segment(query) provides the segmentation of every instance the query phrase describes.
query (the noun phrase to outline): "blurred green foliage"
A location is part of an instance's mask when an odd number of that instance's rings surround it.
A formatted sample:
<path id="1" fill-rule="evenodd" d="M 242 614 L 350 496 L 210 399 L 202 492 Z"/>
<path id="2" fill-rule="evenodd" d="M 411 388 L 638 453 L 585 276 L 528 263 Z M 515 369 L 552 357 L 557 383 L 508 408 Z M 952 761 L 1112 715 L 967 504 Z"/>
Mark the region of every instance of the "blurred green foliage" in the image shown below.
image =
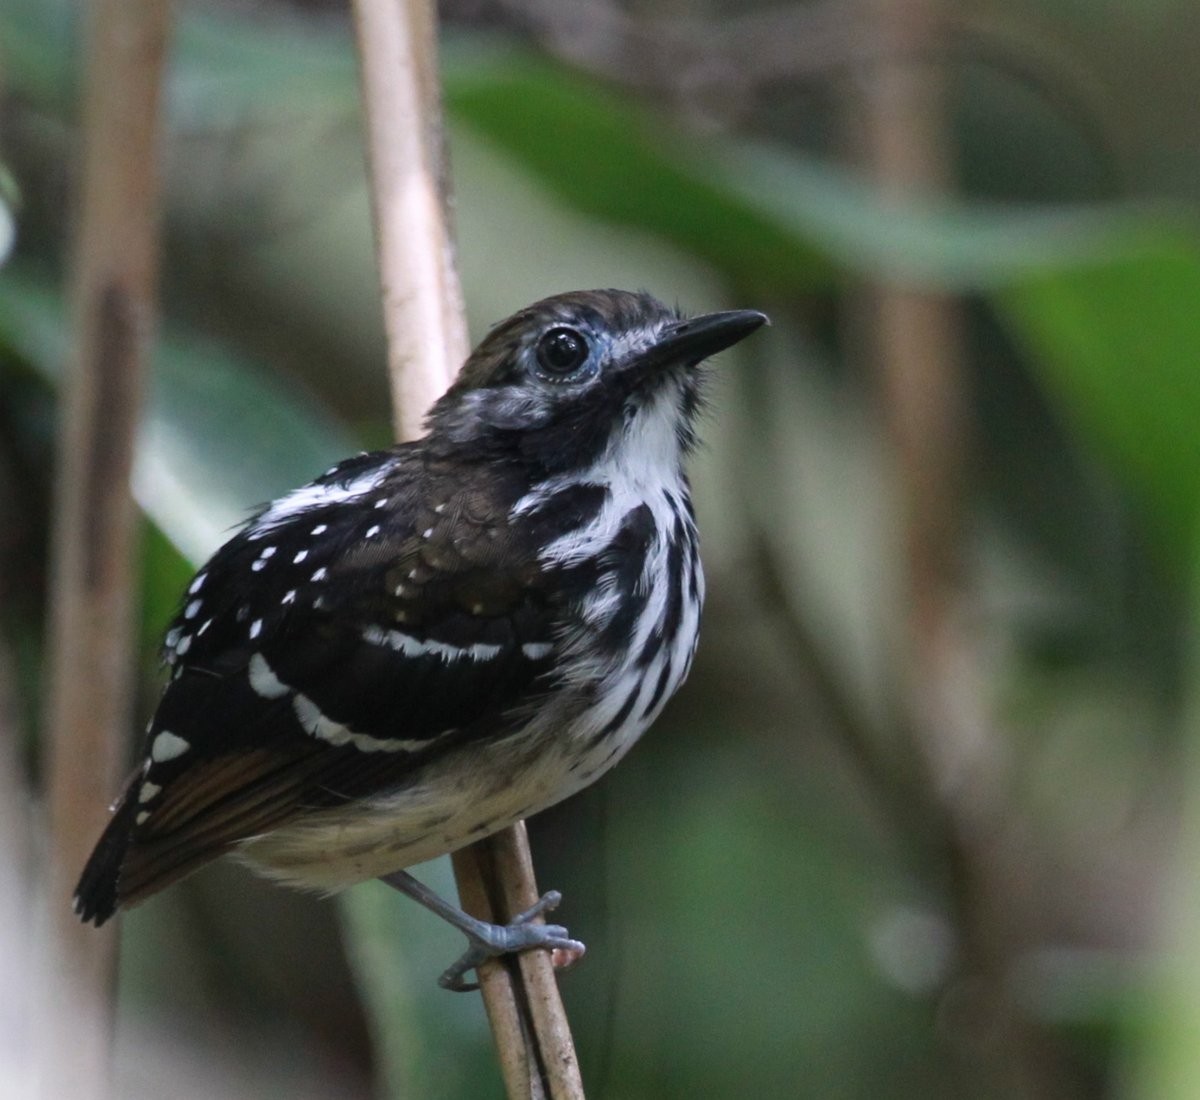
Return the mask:
<path id="1" fill-rule="evenodd" d="M 1190 200 L 1177 179 L 1135 178 L 1126 201 L 1089 202 L 1110 180 L 1110 164 L 1063 166 L 1037 85 L 991 99 L 987 81 L 961 81 L 956 109 L 973 122 L 962 173 L 978 190 L 934 203 L 886 204 L 858 177 L 785 134 L 727 126 L 696 132 L 670 110 L 569 66 L 512 29 L 484 30 L 450 21 L 443 50 L 466 291 L 474 330 L 584 271 L 592 284 L 642 285 L 693 308 L 758 304 L 774 314 L 772 340 L 727 364 L 696 478 L 712 591 L 698 673 L 646 744 L 594 793 L 533 823 L 542 878 L 567 893 L 564 919 L 592 950 L 564 984 L 592 1094 L 622 1096 L 1020 1096 L 987 1072 L 963 960 L 966 907 L 934 823 L 896 816 L 878 785 L 895 762 L 888 690 L 896 664 L 895 491 L 868 383 L 838 325 L 854 284 L 875 279 L 969 299 L 965 355 L 976 436 L 964 528 L 987 665 L 981 686 L 1003 737 L 1013 818 L 1031 829 L 1028 892 L 1045 892 L 1044 941 L 1013 944 L 1008 979 L 1062 1070 L 1062 1096 L 1108 1093 L 1145 1006 L 1130 963 L 1152 938 L 1153 898 L 1181 861 L 1170 845 L 1179 792 L 1163 793 L 1186 743 L 1187 630 L 1200 472 L 1200 372 L 1194 368 L 1200 264 Z M 222 9 L 183 5 L 171 74 L 164 314 L 134 487 L 148 520 L 143 588 L 147 662 L 185 576 L 255 504 L 317 474 L 341 454 L 386 438 L 388 422 L 350 35 L 329 14 L 253 3 Z M 123 1000 L 126 1032 L 158 1026 L 180 1044 L 255 1063 L 258 1087 L 353 1095 L 371 1068 L 390 1097 L 499 1094 L 479 1003 L 439 993 L 433 979 L 458 948 L 451 934 L 378 886 L 351 890 L 337 907 L 292 897 L 216 868 L 128 919 Z M 75 7 L 64 0 L 8 0 L 0 14 L 7 130 L 0 157 L 21 189 L 21 207 L 0 196 L 0 237 L 14 215 L 18 246 L 0 278 L 0 545 L 0 593 L 40 591 L 48 515 L 49 434 L 35 429 L 31 387 L 49 398 L 66 354 L 64 198 L 77 156 Z M 873 776 L 857 768 L 788 634 L 808 632 L 881 763 Z M 1114 7 L 1090 31 L 1109 46 L 1136 32 L 1149 42 L 1195 24 L 1182 9 L 1160 4 L 1143 22 Z M 36 653 L 42 624 L 28 600 L 3 599 L 0 623 L 9 645 Z M 783 600 L 765 601 L 755 564 L 764 546 L 784 572 Z M 1171 107 L 1148 98 L 1137 139 L 1152 146 L 1154 113 Z M 1052 15 L 1066 40 L 1081 14 L 1062 4 Z M 1038 168 L 1004 193 L 1012 162 Z M 1139 125 L 1097 112 L 1096 130 Z M 1028 34 L 1033 18 L 1019 5 L 1007 17 Z M 331 932 L 339 911 L 347 943 L 343 956 Z M 20 688 L 35 698 L 35 661 Z"/>

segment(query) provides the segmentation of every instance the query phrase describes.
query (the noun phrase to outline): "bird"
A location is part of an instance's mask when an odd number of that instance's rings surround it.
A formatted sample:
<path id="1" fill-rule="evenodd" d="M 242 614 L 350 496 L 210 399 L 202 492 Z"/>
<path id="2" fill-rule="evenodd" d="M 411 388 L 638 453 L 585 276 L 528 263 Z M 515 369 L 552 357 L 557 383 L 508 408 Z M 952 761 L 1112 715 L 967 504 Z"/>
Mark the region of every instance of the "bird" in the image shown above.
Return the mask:
<path id="1" fill-rule="evenodd" d="M 491 328 L 429 413 L 422 438 L 350 458 L 257 511 L 192 578 L 164 638 L 163 656 L 170 673 L 145 736 L 143 753 L 77 883 L 75 912 L 97 926 L 226 853 L 282 884 L 327 894 L 376 877 L 407 894 L 466 933 L 469 949 L 439 979 L 447 989 L 473 988 L 463 977 L 488 957 L 536 948 L 583 954 L 565 928 L 535 920 L 561 901 L 556 890 L 505 926 L 476 920 L 440 897 L 405 869 L 497 832 L 564 799 L 608 772 L 654 721 L 690 671 L 699 635 L 704 580 L 685 461 L 696 445 L 707 358 L 740 342 L 768 320 L 761 311 L 733 310 L 688 317 L 644 292 L 597 289 L 545 297 Z"/>

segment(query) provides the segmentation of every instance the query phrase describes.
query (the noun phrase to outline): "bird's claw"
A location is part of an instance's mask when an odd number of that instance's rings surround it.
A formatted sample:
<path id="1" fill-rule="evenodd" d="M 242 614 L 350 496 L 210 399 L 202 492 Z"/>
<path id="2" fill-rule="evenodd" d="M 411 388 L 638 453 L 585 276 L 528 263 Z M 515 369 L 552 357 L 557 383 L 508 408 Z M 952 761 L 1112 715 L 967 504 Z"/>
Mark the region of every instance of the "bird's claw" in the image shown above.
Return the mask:
<path id="1" fill-rule="evenodd" d="M 464 974 L 492 958 L 534 949 L 551 951 L 555 966 L 570 966 L 586 952 L 585 944 L 571 938 L 566 927 L 532 922 L 545 913 L 557 907 L 561 900 L 559 891 L 547 891 L 536 904 L 518 915 L 507 925 L 483 924 L 479 933 L 467 933 L 472 946 L 439 977 L 439 985 L 450 991 L 467 992 L 478 989 L 478 982 L 463 982 Z"/>

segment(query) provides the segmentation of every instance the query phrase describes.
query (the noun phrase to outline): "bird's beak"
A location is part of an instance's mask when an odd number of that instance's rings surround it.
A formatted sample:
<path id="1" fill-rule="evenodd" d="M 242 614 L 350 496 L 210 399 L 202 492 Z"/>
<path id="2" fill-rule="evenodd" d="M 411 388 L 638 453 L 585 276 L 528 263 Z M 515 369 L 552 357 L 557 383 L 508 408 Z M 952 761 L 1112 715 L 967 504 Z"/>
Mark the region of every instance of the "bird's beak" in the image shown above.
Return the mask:
<path id="1" fill-rule="evenodd" d="M 645 354 L 642 361 L 648 365 L 685 362 L 691 366 L 739 342 L 770 320 L 765 314 L 754 310 L 736 310 L 707 314 L 674 323 L 663 328 L 655 344 Z"/>

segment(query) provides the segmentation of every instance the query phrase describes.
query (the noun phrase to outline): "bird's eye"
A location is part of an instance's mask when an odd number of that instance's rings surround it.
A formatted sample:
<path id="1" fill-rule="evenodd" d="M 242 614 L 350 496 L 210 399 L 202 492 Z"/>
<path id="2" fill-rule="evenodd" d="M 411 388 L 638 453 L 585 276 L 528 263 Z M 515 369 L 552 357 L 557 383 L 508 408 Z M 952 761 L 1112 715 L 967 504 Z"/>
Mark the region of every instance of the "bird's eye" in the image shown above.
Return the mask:
<path id="1" fill-rule="evenodd" d="M 536 352 L 538 366 L 547 376 L 560 378 L 575 373 L 586 361 L 590 352 L 585 338 L 576 330 L 568 327 L 556 327 L 547 331 L 538 342 Z"/>

